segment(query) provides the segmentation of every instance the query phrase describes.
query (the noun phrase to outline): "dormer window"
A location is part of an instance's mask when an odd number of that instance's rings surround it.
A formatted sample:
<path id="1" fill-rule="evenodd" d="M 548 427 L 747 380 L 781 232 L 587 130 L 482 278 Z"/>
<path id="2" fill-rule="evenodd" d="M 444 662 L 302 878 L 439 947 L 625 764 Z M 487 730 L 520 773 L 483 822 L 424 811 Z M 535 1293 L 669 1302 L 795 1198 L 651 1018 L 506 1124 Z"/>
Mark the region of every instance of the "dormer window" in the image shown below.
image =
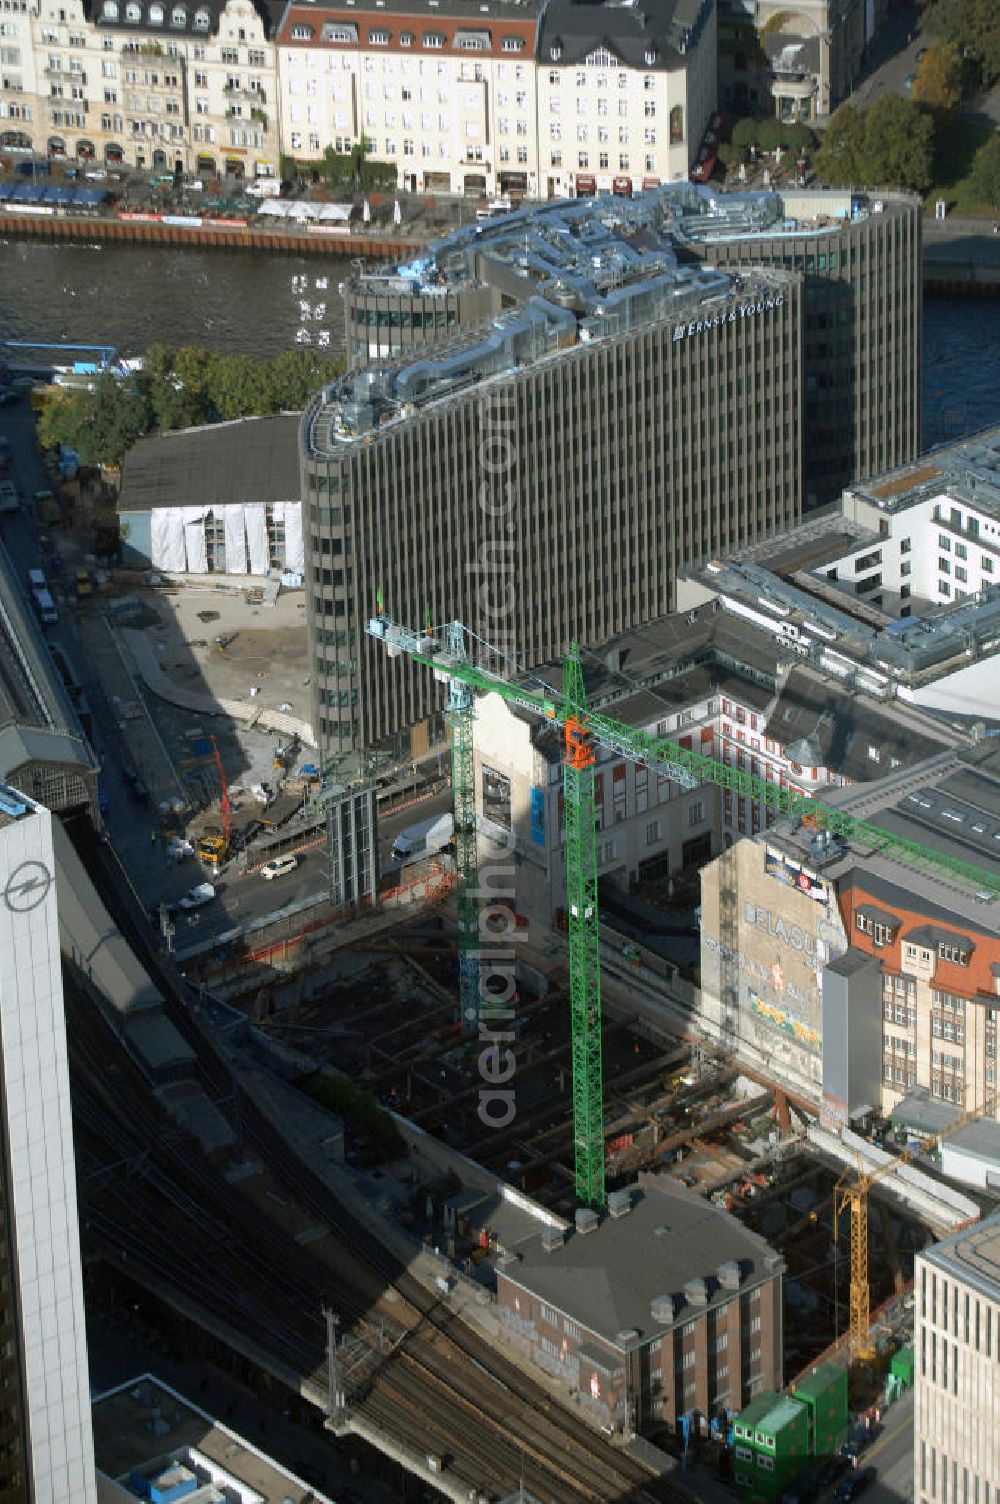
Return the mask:
<path id="1" fill-rule="evenodd" d="M 443 34 L 434 32 L 423 33 L 423 46 L 428 49 L 439 50 L 443 48 L 444 42 L 444 38 Z"/>
<path id="2" fill-rule="evenodd" d="M 512 36 L 504 36 L 501 41 L 501 49 L 503 52 L 516 53 L 523 51 L 524 45 L 523 41 L 520 37 Z"/>
<path id="3" fill-rule="evenodd" d="M 313 27 L 300 24 L 292 26 L 290 34 L 292 40 L 301 41 L 310 41 L 313 36 Z"/>
<path id="4" fill-rule="evenodd" d="M 554 38 L 550 46 L 550 59 L 554 62 L 558 62 L 561 57 L 562 51 L 562 44 L 560 38 Z"/>
<path id="5" fill-rule="evenodd" d="M 390 34 L 386 29 L 372 30 L 368 35 L 368 41 L 370 46 L 388 46 L 390 41 Z"/>
<path id="6" fill-rule="evenodd" d="M 357 31 L 354 25 L 326 23 L 322 28 L 321 37 L 322 41 L 353 44 L 357 43 Z"/>
<path id="7" fill-rule="evenodd" d="M 129 22 L 137 23 L 142 21 L 142 13 L 141 6 L 136 3 L 129 3 L 126 6 L 125 18 Z"/>
<path id="8" fill-rule="evenodd" d="M 658 54 L 655 48 L 651 46 L 644 51 L 644 61 L 647 66 L 652 66 L 656 63 Z"/>
<path id="9" fill-rule="evenodd" d="M 186 9 L 182 6 L 174 6 L 171 12 L 171 26 L 182 28 L 186 26 L 187 20 L 187 14 Z"/>
<path id="10" fill-rule="evenodd" d="M 210 13 L 204 9 L 200 9 L 195 12 L 193 24 L 195 31 L 207 31 L 210 29 L 211 21 Z"/>
<path id="11" fill-rule="evenodd" d="M 102 11 L 103 18 L 109 20 L 118 20 L 119 14 L 119 8 L 117 0 L 104 0 Z"/>
<path id="12" fill-rule="evenodd" d="M 401 47 L 412 47 L 415 40 L 415 34 L 409 31 L 402 31 L 399 36 L 399 42 Z"/>
<path id="13" fill-rule="evenodd" d="M 164 24 L 164 11 L 162 5 L 158 4 L 153 4 L 149 6 L 148 15 L 149 24 L 159 26 Z"/>

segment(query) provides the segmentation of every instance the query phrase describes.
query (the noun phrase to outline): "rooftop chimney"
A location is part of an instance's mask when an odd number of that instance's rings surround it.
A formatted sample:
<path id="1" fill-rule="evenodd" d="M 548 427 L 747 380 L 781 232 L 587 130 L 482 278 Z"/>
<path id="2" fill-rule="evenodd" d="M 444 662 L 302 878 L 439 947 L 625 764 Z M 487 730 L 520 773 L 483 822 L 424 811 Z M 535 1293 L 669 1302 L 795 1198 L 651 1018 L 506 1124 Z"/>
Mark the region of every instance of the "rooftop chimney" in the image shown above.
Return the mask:
<path id="1" fill-rule="evenodd" d="M 565 1229 L 560 1227 L 546 1225 L 542 1233 L 542 1246 L 544 1251 L 551 1252 L 565 1244 Z"/>
<path id="2" fill-rule="evenodd" d="M 651 1304 L 651 1315 L 653 1322 L 659 1325 L 671 1325 L 674 1319 L 675 1309 L 674 1295 L 661 1295 L 654 1298 Z"/>
<path id="3" fill-rule="evenodd" d="M 738 1261 L 732 1260 L 720 1265 L 717 1270 L 717 1276 L 722 1289 L 729 1291 L 735 1291 L 739 1289 L 741 1284 L 741 1271 Z"/>
<path id="4" fill-rule="evenodd" d="M 684 1295 L 689 1305 L 694 1306 L 705 1306 L 708 1301 L 708 1288 L 706 1280 L 700 1277 L 696 1277 L 686 1282 L 683 1288 Z"/>

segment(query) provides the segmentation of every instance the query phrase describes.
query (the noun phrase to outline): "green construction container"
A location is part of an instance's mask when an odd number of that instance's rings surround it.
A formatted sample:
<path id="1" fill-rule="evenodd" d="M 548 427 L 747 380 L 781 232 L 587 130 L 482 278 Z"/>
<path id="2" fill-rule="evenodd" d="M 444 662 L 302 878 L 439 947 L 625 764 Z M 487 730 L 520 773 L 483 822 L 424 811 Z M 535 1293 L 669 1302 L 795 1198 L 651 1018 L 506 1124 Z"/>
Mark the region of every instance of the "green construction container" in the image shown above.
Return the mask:
<path id="1" fill-rule="evenodd" d="M 764 1497 L 770 1498 L 778 1495 L 805 1470 L 810 1457 L 809 1436 L 809 1410 L 796 1397 L 786 1396 L 779 1400 L 766 1415 L 756 1422 L 754 1435 L 755 1465 L 755 1486 Z"/>
<path id="2" fill-rule="evenodd" d="M 893 1357 L 890 1364 L 890 1374 L 899 1380 L 905 1388 L 912 1388 L 914 1380 L 914 1350 L 911 1344 L 900 1349 Z"/>
<path id="3" fill-rule="evenodd" d="M 764 1391 L 750 1402 L 736 1417 L 733 1424 L 734 1439 L 752 1442 L 757 1421 L 768 1413 L 778 1401 L 779 1397 L 775 1391 Z"/>
<path id="4" fill-rule="evenodd" d="M 796 1382 L 791 1392 L 809 1410 L 810 1424 L 810 1453 L 819 1458 L 829 1455 L 835 1449 L 847 1427 L 849 1419 L 848 1404 L 847 1369 L 832 1363 L 823 1363 Z"/>
<path id="5" fill-rule="evenodd" d="M 758 1477 L 764 1477 L 764 1472 L 759 1473 L 756 1464 L 757 1450 L 754 1440 L 757 1423 L 771 1411 L 780 1398 L 775 1391 L 765 1391 L 750 1402 L 733 1421 L 733 1480 L 737 1487 L 747 1491 L 751 1497 L 759 1496 L 762 1492 L 758 1484 Z M 767 1497 L 772 1497 L 769 1491 Z"/>

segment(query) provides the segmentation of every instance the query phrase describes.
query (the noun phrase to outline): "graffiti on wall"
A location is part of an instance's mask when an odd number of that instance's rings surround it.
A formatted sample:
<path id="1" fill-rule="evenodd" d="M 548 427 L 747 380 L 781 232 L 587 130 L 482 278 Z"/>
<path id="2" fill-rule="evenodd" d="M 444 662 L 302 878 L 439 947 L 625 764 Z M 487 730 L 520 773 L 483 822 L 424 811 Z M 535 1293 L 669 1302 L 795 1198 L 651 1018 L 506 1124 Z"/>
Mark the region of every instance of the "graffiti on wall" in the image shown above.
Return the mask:
<path id="1" fill-rule="evenodd" d="M 777 1005 L 763 999 L 751 989 L 748 989 L 748 998 L 751 1012 L 757 1017 L 776 1027 L 799 1044 L 817 1053 L 821 1051 L 821 1037 L 818 1031 L 810 1027 Z"/>

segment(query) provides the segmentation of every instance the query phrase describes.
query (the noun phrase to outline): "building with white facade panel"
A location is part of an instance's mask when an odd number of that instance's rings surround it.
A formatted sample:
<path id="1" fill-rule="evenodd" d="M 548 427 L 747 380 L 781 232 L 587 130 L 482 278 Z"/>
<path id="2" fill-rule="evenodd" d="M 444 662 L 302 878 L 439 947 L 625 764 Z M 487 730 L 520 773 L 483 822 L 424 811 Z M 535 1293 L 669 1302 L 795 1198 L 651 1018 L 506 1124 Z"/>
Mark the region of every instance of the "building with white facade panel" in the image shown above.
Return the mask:
<path id="1" fill-rule="evenodd" d="M 260 577 L 287 572 L 301 577 L 304 562 L 295 442 L 297 415 L 276 415 L 171 431 L 139 440 L 125 457 L 118 508 L 121 523 L 123 559 L 130 567 L 153 568 L 172 574 L 251 576 Z"/>
<path id="2" fill-rule="evenodd" d="M 96 1492 L 76 1190 L 51 814 L 7 784 L 0 785 L 0 1123 L 5 1150 L 0 1178 L 0 1253 L 2 1301 L 7 1322 L 0 1364 L 0 1490 L 5 1498 L 30 1498 L 40 1504 L 94 1504 Z"/>
<path id="3" fill-rule="evenodd" d="M 279 166 L 276 54 L 272 38 L 279 10 L 247 0 L 86 0 L 68 0 L 63 6 L 40 3 L 27 12 L 3 12 L 3 63 L 0 85 L 0 149 L 27 151 L 54 159 L 172 173 L 178 170 L 201 176 L 277 174 Z"/>
<path id="4" fill-rule="evenodd" d="M 804 662 L 877 699 L 899 701 L 965 726 L 999 721 L 995 691 L 996 656 L 1000 643 L 1000 429 L 992 429 L 845 491 L 836 511 L 724 561 L 716 561 L 678 583 L 678 606 L 696 605 L 714 597 L 726 609 L 772 633 Z"/>
<path id="5" fill-rule="evenodd" d="M 914 1310 L 915 1382 L 914 1387 L 914 1504 L 996 1504 L 1000 1494 L 1000 1435 L 996 1423 L 1000 1392 L 1000 1215 L 994 1215 L 921 1252 L 915 1257 Z"/>

